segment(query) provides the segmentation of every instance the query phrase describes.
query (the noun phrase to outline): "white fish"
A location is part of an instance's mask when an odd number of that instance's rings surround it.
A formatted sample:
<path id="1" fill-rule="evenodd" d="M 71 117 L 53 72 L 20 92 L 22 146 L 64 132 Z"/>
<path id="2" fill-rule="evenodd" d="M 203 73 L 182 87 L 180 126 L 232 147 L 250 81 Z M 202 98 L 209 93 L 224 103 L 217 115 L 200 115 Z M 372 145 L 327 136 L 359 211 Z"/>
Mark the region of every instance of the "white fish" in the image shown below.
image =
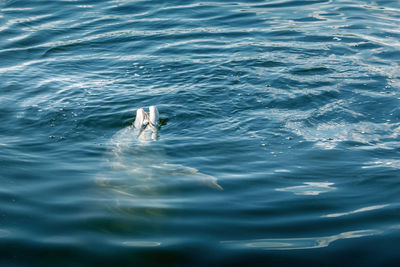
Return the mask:
<path id="1" fill-rule="evenodd" d="M 166 188 L 170 185 L 177 185 L 194 182 L 205 185 L 218 190 L 224 189 L 217 182 L 215 177 L 200 172 L 196 169 L 178 164 L 171 164 L 168 160 L 162 146 L 157 142 L 160 125 L 159 113 L 156 106 L 149 106 L 149 115 L 141 108 L 136 111 L 136 117 L 133 125 L 119 131 L 112 137 L 109 143 L 112 152 L 109 162 L 112 169 L 110 173 L 114 178 L 110 177 L 102 179 L 101 184 L 105 186 L 111 186 L 113 190 L 126 195 L 151 194 L 156 193 L 157 189 Z M 128 180 L 124 179 L 124 185 L 120 183 L 121 177 L 126 177 L 133 178 Z M 111 181 L 115 179 L 118 181 Z"/>

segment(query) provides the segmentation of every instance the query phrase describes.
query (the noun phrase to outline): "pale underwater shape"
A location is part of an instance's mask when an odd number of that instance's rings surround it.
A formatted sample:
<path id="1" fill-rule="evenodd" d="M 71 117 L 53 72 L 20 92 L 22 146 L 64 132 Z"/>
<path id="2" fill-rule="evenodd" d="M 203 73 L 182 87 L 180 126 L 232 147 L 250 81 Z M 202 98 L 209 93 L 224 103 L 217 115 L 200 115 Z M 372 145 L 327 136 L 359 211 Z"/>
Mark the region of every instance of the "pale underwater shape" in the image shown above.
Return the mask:
<path id="1" fill-rule="evenodd" d="M 194 182 L 219 190 L 224 190 L 217 182 L 215 177 L 200 172 L 194 168 L 168 162 L 168 158 L 162 146 L 156 141 L 159 128 L 159 114 L 158 109 L 154 106 L 150 106 L 150 116 L 142 109 L 137 110 L 137 116 L 135 120 L 134 127 L 130 126 L 119 131 L 113 135 L 108 144 L 111 150 L 108 162 L 111 168 L 109 172 L 103 174 L 99 177 L 98 182 L 101 186 L 108 187 L 113 191 L 126 196 L 135 197 L 147 197 L 155 195 L 169 187 L 180 187 L 190 185 Z"/>

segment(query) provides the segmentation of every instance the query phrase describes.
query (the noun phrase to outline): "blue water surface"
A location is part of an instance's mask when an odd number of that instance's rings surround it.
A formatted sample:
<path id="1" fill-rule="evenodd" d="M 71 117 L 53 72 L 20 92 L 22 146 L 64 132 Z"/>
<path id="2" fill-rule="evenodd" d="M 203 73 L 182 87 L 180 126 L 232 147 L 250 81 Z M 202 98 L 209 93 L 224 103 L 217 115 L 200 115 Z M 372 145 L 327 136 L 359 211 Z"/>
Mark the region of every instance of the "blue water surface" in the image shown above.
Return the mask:
<path id="1" fill-rule="evenodd" d="M 400 265 L 399 243 L 400 239 L 400 2 L 388 0 L 363 1 L 359 0 L 192 1 L 64 0 L 51 1 L 0 0 L 0 265 L 5 266 L 172 265 L 207 266 L 211 265 L 378 266 Z M 139 140 L 131 126 L 135 118 L 136 109 L 156 105 L 160 111 L 161 125 L 156 140 Z"/>

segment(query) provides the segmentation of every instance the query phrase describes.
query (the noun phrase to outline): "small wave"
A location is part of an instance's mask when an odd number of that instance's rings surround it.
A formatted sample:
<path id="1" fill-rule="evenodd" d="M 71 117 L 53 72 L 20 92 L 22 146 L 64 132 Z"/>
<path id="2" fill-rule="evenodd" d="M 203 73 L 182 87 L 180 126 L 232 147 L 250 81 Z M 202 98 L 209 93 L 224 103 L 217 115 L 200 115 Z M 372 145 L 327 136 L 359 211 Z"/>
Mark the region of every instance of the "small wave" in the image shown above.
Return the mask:
<path id="1" fill-rule="evenodd" d="M 284 250 L 307 249 L 315 249 L 327 247 L 333 242 L 343 239 L 361 238 L 363 237 L 381 234 L 383 231 L 377 230 L 367 229 L 369 230 L 361 230 L 346 232 L 331 236 L 316 237 L 304 238 L 285 238 L 263 239 L 248 240 L 238 241 L 222 241 L 221 244 L 233 249 L 251 249 L 274 250 Z"/>
<path id="2" fill-rule="evenodd" d="M 321 216 L 322 217 L 330 218 L 333 217 L 338 217 L 345 216 L 358 213 L 370 211 L 384 208 L 388 206 L 389 206 L 389 204 L 385 204 L 383 205 L 378 205 L 370 206 L 362 208 L 347 212 L 339 213 L 329 214 Z"/>

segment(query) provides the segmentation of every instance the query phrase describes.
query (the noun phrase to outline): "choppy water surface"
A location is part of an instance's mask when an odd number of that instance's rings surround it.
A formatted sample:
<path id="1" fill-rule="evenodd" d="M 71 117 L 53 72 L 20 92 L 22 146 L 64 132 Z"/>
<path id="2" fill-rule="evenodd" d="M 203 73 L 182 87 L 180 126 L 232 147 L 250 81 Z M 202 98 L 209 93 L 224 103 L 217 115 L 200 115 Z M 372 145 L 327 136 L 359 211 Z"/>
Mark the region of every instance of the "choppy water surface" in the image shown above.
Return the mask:
<path id="1" fill-rule="evenodd" d="M 399 263 L 400 221 L 399 138 L 400 130 L 400 5 L 398 1 L 296 1 L 123 1 L 21 1 L 1 0 L 0 5 L 0 245 L 0 261 L 1 265 L 143 264 L 270 264 L 395 265 Z M 131 128 L 137 108 L 158 105 L 163 123 L 156 141 L 138 141 Z"/>

